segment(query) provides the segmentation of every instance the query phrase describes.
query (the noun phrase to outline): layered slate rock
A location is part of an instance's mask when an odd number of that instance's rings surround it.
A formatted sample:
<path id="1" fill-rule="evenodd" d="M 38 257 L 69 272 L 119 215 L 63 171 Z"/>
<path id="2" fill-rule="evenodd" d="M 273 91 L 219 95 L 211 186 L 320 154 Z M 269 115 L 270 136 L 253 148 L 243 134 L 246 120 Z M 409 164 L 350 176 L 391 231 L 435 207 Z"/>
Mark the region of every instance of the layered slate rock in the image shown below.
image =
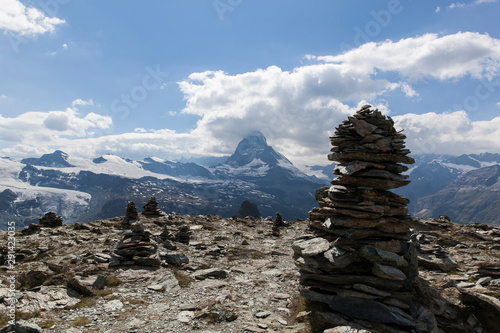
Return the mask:
<path id="1" fill-rule="evenodd" d="M 332 186 L 319 189 L 315 194 L 319 205 L 308 213 L 311 233 L 296 240 L 293 245 L 295 263 L 300 268 L 302 295 L 307 299 L 328 304 L 331 309 L 348 317 L 414 328 L 416 321 L 411 315 L 410 309 L 415 307 L 409 289 L 418 274 L 416 246 L 410 239 L 410 231 L 407 210 L 408 199 L 388 191 L 408 184 L 409 180 L 402 173 L 409 168 L 403 164 L 414 164 L 404 143 L 405 135 L 395 129 L 392 119 L 366 105 L 339 125 L 334 136 L 330 138 L 333 147 L 328 159 L 338 162 L 333 173 L 339 177 L 332 180 Z"/>
<path id="2" fill-rule="evenodd" d="M 122 221 L 122 225 L 127 228 L 130 227 L 130 224 L 136 222 L 138 218 L 138 215 L 136 207 L 134 201 L 133 203 L 132 201 L 127 204 L 125 216 Z"/>
<path id="3" fill-rule="evenodd" d="M 125 232 L 123 240 L 119 241 L 113 248 L 109 265 L 110 267 L 117 266 L 131 266 L 135 265 L 140 266 L 151 266 L 155 267 L 160 266 L 161 262 L 157 250 L 157 245 L 150 240 L 152 235 L 149 231 L 145 231 L 143 225 L 139 222 L 135 222 L 130 225 L 130 229 Z"/>
<path id="4" fill-rule="evenodd" d="M 147 217 L 158 217 L 162 215 L 162 214 L 161 210 L 156 206 L 158 206 L 158 202 L 155 197 L 151 197 L 149 201 L 143 206 L 143 210 L 142 214 Z"/>

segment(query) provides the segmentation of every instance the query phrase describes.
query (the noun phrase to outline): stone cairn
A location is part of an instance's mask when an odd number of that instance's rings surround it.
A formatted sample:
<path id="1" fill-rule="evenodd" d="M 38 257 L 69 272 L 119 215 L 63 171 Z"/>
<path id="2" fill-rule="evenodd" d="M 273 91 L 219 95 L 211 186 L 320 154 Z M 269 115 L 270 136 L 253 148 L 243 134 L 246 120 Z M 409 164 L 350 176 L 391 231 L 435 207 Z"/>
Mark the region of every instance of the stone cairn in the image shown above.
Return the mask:
<path id="1" fill-rule="evenodd" d="M 143 210 L 142 214 L 147 217 L 158 217 L 162 215 L 162 213 L 160 209 L 158 209 L 158 203 L 155 197 L 151 197 L 149 201 L 143 206 Z"/>
<path id="2" fill-rule="evenodd" d="M 151 234 L 149 231 L 145 231 L 143 225 L 139 222 L 135 222 L 130 225 L 130 230 L 126 230 L 123 240 L 119 241 L 113 248 L 109 267 L 118 266 L 130 266 L 134 265 L 143 266 L 151 266 L 155 267 L 160 266 L 161 261 L 157 252 L 157 245 L 151 242 Z"/>
<path id="3" fill-rule="evenodd" d="M 42 217 L 38 219 L 39 221 L 39 226 L 42 227 L 49 227 L 51 228 L 61 226 L 63 225 L 63 218 L 60 216 L 56 216 L 58 215 L 54 212 L 48 212 Z"/>
<path id="4" fill-rule="evenodd" d="M 138 217 L 138 215 L 136 207 L 134 202 L 130 202 L 127 204 L 125 216 L 122 221 L 122 226 L 126 228 L 129 228 L 131 223 L 133 223 L 137 221 Z"/>
<path id="5" fill-rule="evenodd" d="M 286 224 L 283 219 L 282 215 L 278 212 L 274 221 L 273 222 L 272 231 L 272 235 L 276 237 L 279 237 L 280 235 L 280 230 L 281 228 L 286 226 Z"/>
<path id="6" fill-rule="evenodd" d="M 415 328 L 416 307 L 409 289 L 418 274 L 416 248 L 411 239 L 406 206 L 410 200 L 387 190 L 408 184 L 407 176 L 400 174 L 409 168 L 401 164 L 411 164 L 415 161 L 406 155 L 411 152 L 404 145 L 405 135 L 395 130 L 392 119 L 381 114 L 377 109 L 372 110 L 370 105 L 365 105 L 352 117 L 340 124 L 331 140 L 333 146 L 329 160 L 338 162 L 333 173 L 339 176 L 331 182 L 332 186 L 319 189 L 315 194 L 319 206 L 309 211 L 309 225 L 312 233 L 296 240 L 293 245 L 295 262 L 301 272 L 301 295 L 312 301 L 325 303 L 336 312 L 351 318 Z"/>
<path id="7" fill-rule="evenodd" d="M 174 240 L 184 244 L 189 244 L 190 238 L 192 234 L 189 225 L 182 225 L 180 226 L 179 226 L 177 231 L 175 235 L 174 236 Z"/>

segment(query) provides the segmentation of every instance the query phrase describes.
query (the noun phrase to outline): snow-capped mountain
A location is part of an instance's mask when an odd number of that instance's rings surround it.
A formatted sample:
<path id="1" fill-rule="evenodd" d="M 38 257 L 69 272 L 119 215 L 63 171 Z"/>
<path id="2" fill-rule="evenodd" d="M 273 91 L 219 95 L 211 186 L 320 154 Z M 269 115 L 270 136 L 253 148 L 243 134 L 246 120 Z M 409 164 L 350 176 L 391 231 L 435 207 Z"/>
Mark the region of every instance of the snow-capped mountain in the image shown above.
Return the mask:
<path id="1" fill-rule="evenodd" d="M 238 145 L 234 153 L 226 160 L 225 164 L 234 168 L 245 166 L 258 161 L 271 167 L 281 164 L 292 166 L 292 163 L 285 157 L 275 151 L 272 147 L 267 144 L 267 140 L 261 132 L 253 132 L 241 141 Z"/>
<path id="2" fill-rule="evenodd" d="M 482 153 L 484 154 L 466 154 L 458 156 L 436 155 L 420 155 L 414 156 L 416 162 L 408 172 L 411 182 L 410 184 L 394 191 L 409 198 L 411 202 L 409 206 L 410 213 L 417 217 L 436 217 L 440 215 L 447 215 L 455 221 L 464 223 L 480 222 L 494 224 L 496 220 L 490 216 L 487 211 L 500 213 L 499 207 L 495 207 L 495 203 L 487 206 L 486 202 L 493 202 L 489 200 L 484 201 L 480 208 L 473 208 L 474 211 L 483 211 L 483 216 L 489 215 L 489 219 L 479 219 L 479 215 L 467 213 L 454 204 L 446 203 L 446 199 L 438 198 L 443 196 L 449 199 L 454 198 L 456 205 L 472 207 L 466 201 L 465 197 L 460 197 L 460 193 L 486 190 L 481 182 L 472 183 L 463 181 L 472 177 L 484 177 L 485 182 L 491 166 L 500 165 L 500 154 Z M 493 191 L 487 190 L 492 196 L 500 197 L 492 187 Z M 448 207 L 455 207 L 453 210 Z M 457 195 L 461 198 L 459 201 Z"/>
<path id="3" fill-rule="evenodd" d="M 241 203 L 247 199 L 257 204 L 262 215 L 273 215 L 279 212 L 287 219 L 306 218 L 308 210 L 315 205 L 314 192 L 326 183 L 301 172 L 287 159 L 269 146 L 261 133 L 253 133 L 241 141 L 234 153 L 226 162 L 215 167 L 207 168 L 191 162 L 185 163 L 168 161 L 151 156 L 138 162 L 113 155 L 105 155 L 92 159 L 74 157 L 59 151 L 36 158 L 29 158 L 18 161 L 8 158 L 0 158 L 0 211 L 6 218 L 4 224 L 11 220 L 16 221 L 18 227 L 34 222 L 47 211 L 54 211 L 65 219 L 66 223 L 82 222 L 123 215 L 128 201 L 134 201 L 139 209 L 152 196 L 156 196 L 162 210 L 167 212 L 174 211 L 186 214 L 217 214 L 228 217 L 236 214 Z"/>
<path id="4" fill-rule="evenodd" d="M 392 190 L 410 199 L 409 212 L 414 217 L 437 217 L 441 215 L 447 215 L 454 221 L 465 223 L 481 222 L 500 225 L 498 218 L 500 214 L 500 196 L 496 185 L 492 183 L 495 177 L 491 178 L 492 167 L 500 165 L 500 154 L 485 153 L 481 154 L 465 154 L 458 156 L 428 154 L 412 156 L 416 161 L 406 173 L 411 181 L 409 185 Z M 321 173 L 322 179 L 333 179 L 332 171 L 334 163 L 325 167 L 315 166 L 310 167 L 316 174 Z M 472 183 L 470 179 L 477 179 Z"/>
<path id="5" fill-rule="evenodd" d="M 236 148 L 235 152 L 227 158 L 226 162 L 213 168 L 212 171 L 220 177 L 235 176 L 239 176 L 245 179 L 266 178 L 276 177 L 277 176 L 294 178 L 303 178 L 315 182 L 319 182 L 316 178 L 308 176 L 297 168 L 283 155 L 275 151 L 272 147 L 268 145 L 265 137 L 259 132 L 253 132 L 241 141 Z"/>
<path id="6" fill-rule="evenodd" d="M 69 155 L 59 150 L 54 151 L 56 152 L 50 154 L 46 154 L 39 158 L 27 158 L 22 160 L 21 163 L 25 164 L 29 164 L 39 166 L 43 166 L 57 168 L 70 167 L 74 166 L 68 162 Z"/>

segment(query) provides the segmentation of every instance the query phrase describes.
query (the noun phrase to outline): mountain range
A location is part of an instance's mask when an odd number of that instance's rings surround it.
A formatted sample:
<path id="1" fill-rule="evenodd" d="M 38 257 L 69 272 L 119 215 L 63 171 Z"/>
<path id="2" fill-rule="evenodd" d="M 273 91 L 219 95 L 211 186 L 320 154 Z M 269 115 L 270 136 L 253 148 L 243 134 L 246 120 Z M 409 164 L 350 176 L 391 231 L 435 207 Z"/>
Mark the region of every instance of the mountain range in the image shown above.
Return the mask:
<path id="1" fill-rule="evenodd" d="M 113 155 L 106 155 L 91 159 L 70 156 L 60 150 L 35 158 L 28 158 L 18 161 L 8 157 L 0 158 L 0 212 L 5 218 L 1 222 L 15 221 L 18 228 L 34 222 L 46 212 L 53 211 L 64 218 L 65 223 L 85 222 L 123 215 L 128 201 L 134 201 L 139 209 L 154 195 L 162 211 L 186 214 L 215 214 L 228 217 L 236 214 L 242 202 L 248 200 L 255 203 L 263 216 L 274 216 L 278 211 L 287 219 L 306 218 L 308 211 L 315 205 L 314 192 L 328 182 L 301 172 L 287 159 L 272 148 L 260 132 L 254 132 L 241 141 L 234 152 L 224 163 L 209 168 L 192 162 L 174 162 L 152 157 L 137 161 L 126 159 Z"/>
<path id="2" fill-rule="evenodd" d="M 410 199 L 409 212 L 412 216 L 422 218 L 437 217 L 444 214 L 456 222 L 464 224 L 473 223 L 485 223 L 493 225 L 500 225 L 500 172 L 500 154 L 483 153 L 481 154 L 465 154 L 458 156 L 427 154 L 413 156 L 416 161 L 407 172 L 411 181 L 409 185 L 394 190 L 394 192 L 405 196 Z M 320 178 L 327 180 L 332 178 L 333 164 L 325 167 L 309 166 Z"/>
<path id="3" fill-rule="evenodd" d="M 284 156 L 268 145 L 265 137 L 259 132 L 254 132 L 242 140 L 237 146 L 233 154 L 223 159 L 210 159 L 188 160 L 174 162 L 154 157 L 136 161 L 113 155 L 106 155 L 91 159 L 70 156 L 60 150 L 35 158 L 28 158 L 18 161 L 8 157 L 0 158 L 0 212 L 4 218 L 0 222 L 1 230 L 8 221 L 15 221 L 19 228 L 35 221 L 46 212 L 53 211 L 62 216 L 66 223 L 83 222 L 123 215 L 128 201 L 134 201 L 139 209 L 154 195 L 164 212 L 177 212 L 183 214 L 215 214 L 227 217 L 235 215 L 243 201 L 249 200 L 255 203 L 263 216 L 273 216 L 279 211 L 286 220 L 305 219 L 309 210 L 316 205 L 314 194 L 318 188 L 328 185 L 332 178 L 333 164 L 323 166 L 309 166 L 314 176 L 309 175 L 299 170 Z M 456 156 L 426 154 L 414 156 L 416 162 L 407 172 L 411 181 L 410 185 L 394 190 L 410 199 L 409 211 L 412 216 L 425 218 L 447 215 L 454 221 L 465 224 L 479 222 L 500 226 L 500 180 L 500 154 L 485 153 Z M 200 161 L 212 161 L 202 166 Z"/>

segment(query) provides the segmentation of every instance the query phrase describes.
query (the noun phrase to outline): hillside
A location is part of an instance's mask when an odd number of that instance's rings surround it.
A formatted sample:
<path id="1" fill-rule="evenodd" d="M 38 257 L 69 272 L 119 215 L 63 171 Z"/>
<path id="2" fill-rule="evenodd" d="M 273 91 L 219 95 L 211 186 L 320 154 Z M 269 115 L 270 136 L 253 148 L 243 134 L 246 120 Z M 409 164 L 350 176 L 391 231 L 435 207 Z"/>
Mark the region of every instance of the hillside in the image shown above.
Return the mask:
<path id="1" fill-rule="evenodd" d="M 487 167 L 481 168 L 467 172 L 445 187 L 436 193 L 432 195 L 421 198 L 415 204 L 416 215 L 426 217 L 439 215 L 446 215 L 456 222 L 465 224 L 470 223 L 487 223 L 499 226 L 500 222 L 500 164 Z"/>
<path id="2" fill-rule="evenodd" d="M 117 266 L 114 252 L 131 231 L 122 229 L 122 217 L 50 228 L 32 228 L 16 232 L 16 267 L 18 271 L 18 317 L 43 328 L 45 332 L 224 332 L 321 332 L 324 327 L 338 327 L 338 332 L 359 332 L 386 333 L 388 328 L 365 321 L 353 321 L 343 315 L 311 310 L 298 293 L 299 275 L 293 261 L 291 247 L 294 240 L 307 233 L 307 221 L 293 221 L 280 228 L 280 237 L 270 235 L 273 221 L 269 219 L 228 219 L 213 215 L 183 215 L 172 213 L 150 219 L 139 213 L 139 220 L 159 257 L 158 266 Z M 415 220 L 412 227 L 419 242 L 419 277 L 413 289 L 414 296 L 430 310 L 425 320 L 435 320 L 441 332 L 491 332 L 491 314 L 500 313 L 500 307 L 484 310 L 500 294 L 500 229 L 478 224 L 465 226 L 442 220 Z M 0 232 L 1 244 L 6 244 L 7 232 Z M 6 296 L 8 289 L 4 282 L 0 290 Z M 6 258 L 7 249 L 2 245 L 2 261 Z M 5 301 L 0 306 L 0 313 L 5 313 Z M 20 325 L 29 325 L 20 320 Z"/>

